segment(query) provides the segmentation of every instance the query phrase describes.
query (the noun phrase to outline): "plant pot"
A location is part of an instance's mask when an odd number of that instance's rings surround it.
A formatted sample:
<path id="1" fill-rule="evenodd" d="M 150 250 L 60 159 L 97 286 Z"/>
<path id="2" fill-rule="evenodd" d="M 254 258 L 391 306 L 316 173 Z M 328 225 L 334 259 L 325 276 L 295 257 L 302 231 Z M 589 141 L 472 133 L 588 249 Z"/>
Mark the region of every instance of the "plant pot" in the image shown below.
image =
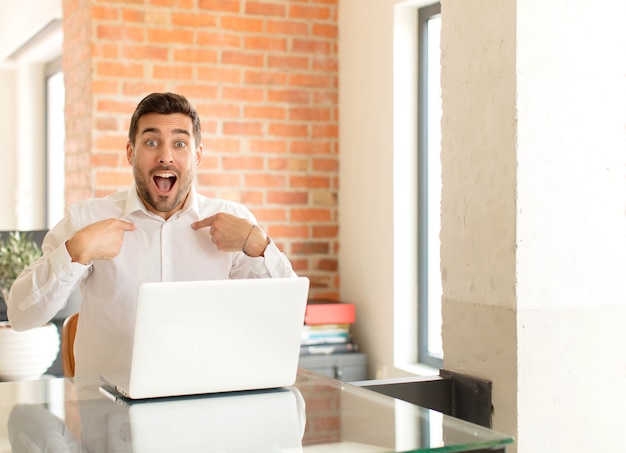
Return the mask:
<path id="1" fill-rule="evenodd" d="M 58 355 L 60 344 L 59 334 L 56 326 L 52 322 L 36 328 L 21 332 L 14 331 L 9 322 L 3 321 L 0 325 L 0 381 L 14 381 L 38 379 L 48 370 Z"/>

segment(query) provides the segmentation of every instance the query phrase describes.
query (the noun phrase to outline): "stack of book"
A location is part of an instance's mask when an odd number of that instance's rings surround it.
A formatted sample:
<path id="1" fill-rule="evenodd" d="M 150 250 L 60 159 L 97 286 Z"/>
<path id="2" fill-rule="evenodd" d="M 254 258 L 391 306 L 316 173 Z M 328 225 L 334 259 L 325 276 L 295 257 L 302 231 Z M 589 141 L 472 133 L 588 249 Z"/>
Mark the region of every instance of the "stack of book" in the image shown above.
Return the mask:
<path id="1" fill-rule="evenodd" d="M 300 355 L 331 354 L 354 352 L 359 350 L 358 344 L 354 342 L 350 328 L 355 321 L 355 304 L 326 301 L 312 301 L 308 302 L 306 310 L 305 319 L 302 337 Z"/>

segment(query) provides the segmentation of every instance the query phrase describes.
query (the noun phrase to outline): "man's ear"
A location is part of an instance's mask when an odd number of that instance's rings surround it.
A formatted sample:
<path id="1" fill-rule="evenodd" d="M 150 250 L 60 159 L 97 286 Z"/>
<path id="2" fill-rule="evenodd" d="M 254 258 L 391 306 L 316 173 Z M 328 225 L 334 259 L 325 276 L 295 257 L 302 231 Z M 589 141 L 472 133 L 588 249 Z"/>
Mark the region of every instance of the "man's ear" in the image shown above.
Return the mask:
<path id="1" fill-rule="evenodd" d="M 134 151 L 132 146 L 130 142 L 127 142 L 126 149 L 126 151 L 128 163 L 132 166 L 133 157 Z"/>
<path id="2" fill-rule="evenodd" d="M 203 152 L 203 147 L 201 143 L 197 148 L 196 151 L 196 166 L 199 167 L 202 160 Z"/>

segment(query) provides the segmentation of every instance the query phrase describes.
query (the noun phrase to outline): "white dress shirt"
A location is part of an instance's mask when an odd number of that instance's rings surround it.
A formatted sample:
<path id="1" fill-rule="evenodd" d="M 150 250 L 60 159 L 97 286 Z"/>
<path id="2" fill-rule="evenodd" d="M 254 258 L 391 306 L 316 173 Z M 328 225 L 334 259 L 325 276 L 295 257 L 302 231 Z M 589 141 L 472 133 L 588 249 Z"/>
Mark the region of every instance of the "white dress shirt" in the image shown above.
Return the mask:
<path id="1" fill-rule="evenodd" d="M 144 282 L 270 277 L 296 277 L 291 264 L 271 241 L 262 257 L 252 258 L 240 252 L 221 252 L 212 241 L 208 228 L 197 230 L 191 229 L 191 224 L 219 212 L 225 212 L 257 222 L 250 211 L 241 205 L 230 201 L 208 198 L 196 193 L 193 187 L 184 207 L 166 220 L 146 210 L 134 184 L 128 191 L 115 193 L 104 198 L 85 200 L 70 207 L 67 216 L 46 235 L 42 245 L 43 257 L 27 269 L 14 283 L 7 303 L 9 320 L 16 330 L 25 330 L 47 323 L 63 307 L 74 288 L 81 284 L 80 318 L 75 341 L 76 375 L 93 375 L 126 370 L 129 365 L 134 323 L 135 304 L 139 285 Z M 124 233 L 124 240 L 119 255 L 111 260 L 95 260 L 88 265 L 72 262 L 64 243 L 83 227 L 107 218 L 120 218 L 135 224 L 135 230 Z M 176 310 L 176 301 L 172 300 L 172 310 Z"/>

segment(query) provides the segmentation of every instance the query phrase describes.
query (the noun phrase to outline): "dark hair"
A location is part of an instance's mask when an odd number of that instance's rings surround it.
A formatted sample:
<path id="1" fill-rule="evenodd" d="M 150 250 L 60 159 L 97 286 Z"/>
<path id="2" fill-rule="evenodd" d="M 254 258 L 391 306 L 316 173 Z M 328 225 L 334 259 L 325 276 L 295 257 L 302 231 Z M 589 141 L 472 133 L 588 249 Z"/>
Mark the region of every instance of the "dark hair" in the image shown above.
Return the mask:
<path id="1" fill-rule="evenodd" d="M 137 106 L 135 111 L 132 116 L 129 128 L 129 142 L 134 146 L 140 117 L 149 113 L 168 114 L 180 113 L 188 116 L 192 119 L 194 139 L 198 147 L 201 143 L 201 135 L 200 120 L 197 112 L 190 103 L 184 96 L 177 94 L 176 93 L 152 93 L 142 99 Z"/>

